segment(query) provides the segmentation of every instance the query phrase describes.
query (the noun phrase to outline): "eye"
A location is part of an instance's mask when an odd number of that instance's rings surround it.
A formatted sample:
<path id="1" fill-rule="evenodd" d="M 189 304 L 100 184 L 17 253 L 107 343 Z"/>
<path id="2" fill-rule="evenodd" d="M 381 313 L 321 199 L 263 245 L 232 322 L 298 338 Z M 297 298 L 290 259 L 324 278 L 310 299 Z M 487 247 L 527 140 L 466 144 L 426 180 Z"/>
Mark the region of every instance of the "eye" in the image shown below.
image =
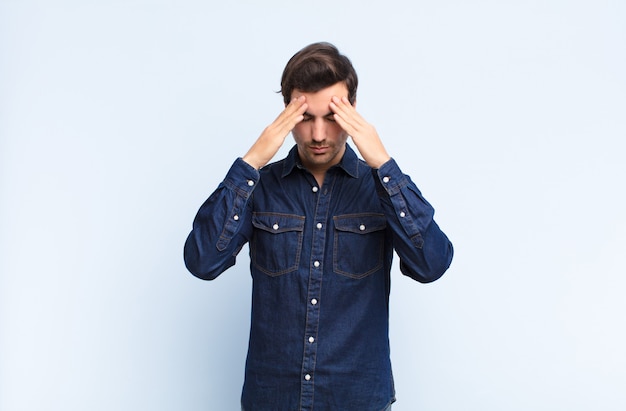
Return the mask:
<path id="1" fill-rule="evenodd" d="M 334 119 L 334 115 L 329 115 L 325 117 L 326 121 L 333 122 L 333 123 L 336 122 L 335 117 Z"/>
<path id="2" fill-rule="evenodd" d="M 312 116 L 306 115 L 304 115 L 304 117 L 302 121 L 303 122 L 307 122 L 312 120 Z"/>

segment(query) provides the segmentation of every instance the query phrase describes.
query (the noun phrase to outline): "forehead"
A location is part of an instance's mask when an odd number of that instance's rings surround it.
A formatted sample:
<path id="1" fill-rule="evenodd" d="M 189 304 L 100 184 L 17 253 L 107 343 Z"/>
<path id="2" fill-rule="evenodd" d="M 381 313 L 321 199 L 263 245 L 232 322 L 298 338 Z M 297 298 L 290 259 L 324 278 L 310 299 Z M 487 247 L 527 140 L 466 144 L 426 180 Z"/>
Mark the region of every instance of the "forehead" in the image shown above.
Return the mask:
<path id="1" fill-rule="evenodd" d="M 291 98 L 297 98 L 303 95 L 306 97 L 306 102 L 308 106 L 307 112 L 314 114 L 325 115 L 329 110 L 329 106 L 332 96 L 343 97 L 348 97 L 348 90 L 346 85 L 344 82 L 340 82 L 315 92 L 304 92 L 297 89 L 293 90 Z"/>

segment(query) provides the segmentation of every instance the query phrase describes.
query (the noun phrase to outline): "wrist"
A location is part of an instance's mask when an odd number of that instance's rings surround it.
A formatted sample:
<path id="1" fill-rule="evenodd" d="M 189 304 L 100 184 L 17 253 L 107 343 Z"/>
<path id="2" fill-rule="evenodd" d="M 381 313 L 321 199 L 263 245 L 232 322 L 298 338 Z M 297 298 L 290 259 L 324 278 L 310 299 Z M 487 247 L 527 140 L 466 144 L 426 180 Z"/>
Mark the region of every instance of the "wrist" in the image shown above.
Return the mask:
<path id="1" fill-rule="evenodd" d="M 368 161 L 367 162 L 370 167 L 374 169 L 378 169 L 390 160 L 391 158 L 389 155 L 385 154 L 385 155 L 375 158 L 373 158 Z"/>
<path id="2" fill-rule="evenodd" d="M 264 165 L 259 164 L 259 162 L 255 160 L 253 156 L 249 155 L 249 153 L 242 157 L 242 160 L 255 169 L 258 170 Z"/>

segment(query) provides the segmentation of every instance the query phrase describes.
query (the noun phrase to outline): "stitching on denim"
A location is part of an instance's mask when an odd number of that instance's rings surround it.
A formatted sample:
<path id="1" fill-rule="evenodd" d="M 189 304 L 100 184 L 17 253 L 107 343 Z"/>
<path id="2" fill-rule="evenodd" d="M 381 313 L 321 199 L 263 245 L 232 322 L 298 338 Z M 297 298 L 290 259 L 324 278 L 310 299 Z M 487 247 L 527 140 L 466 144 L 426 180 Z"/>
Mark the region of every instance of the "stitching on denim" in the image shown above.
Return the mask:
<path id="1" fill-rule="evenodd" d="M 383 266 L 384 260 L 384 231 L 386 228 L 386 220 L 384 214 L 376 213 L 362 213 L 358 214 L 349 214 L 332 217 L 335 223 L 333 245 L 333 271 L 337 274 L 350 278 L 357 279 L 363 279 L 380 270 Z M 375 265 L 368 270 L 362 273 L 355 273 L 346 271 L 340 269 L 339 264 L 340 253 L 339 246 L 339 239 L 343 232 L 344 237 L 348 233 L 358 236 L 383 236 L 378 243 L 377 252 L 377 261 Z M 341 230 L 337 228 L 338 222 L 350 219 L 358 220 L 360 218 L 365 219 L 374 217 L 384 223 L 376 225 L 371 230 L 365 231 L 358 229 L 349 229 L 349 226 L 343 227 L 343 225 Z M 356 240 L 361 237 L 355 237 Z"/>
<path id="2" fill-rule="evenodd" d="M 253 219 L 254 232 L 252 240 L 250 244 L 251 258 L 253 265 L 261 272 L 271 277 L 276 277 L 296 271 L 299 266 L 301 257 L 304 232 L 303 228 L 304 226 L 305 217 L 293 214 L 266 212 L 252 214 L 258 217 L 269 217 L 274 216 L 278 218 L 291 220 L 299 222 L 297 226 L 288 227 L 288 229 L 274 233 L 263 226 L 255 224 Z M 286 236 L 291 233 L 297 233 L 297 242 L 295 252 L 294 263 L 283 269 L 271 270 L 267 267 L 263 267 L 259 261 L 259 257 L 257 248 L 260 242 L 258 238 L 260 231 L 270 233 L 271 236 Z M 276 240 L 268 242 L 274 246 L 278 242 Z"/>

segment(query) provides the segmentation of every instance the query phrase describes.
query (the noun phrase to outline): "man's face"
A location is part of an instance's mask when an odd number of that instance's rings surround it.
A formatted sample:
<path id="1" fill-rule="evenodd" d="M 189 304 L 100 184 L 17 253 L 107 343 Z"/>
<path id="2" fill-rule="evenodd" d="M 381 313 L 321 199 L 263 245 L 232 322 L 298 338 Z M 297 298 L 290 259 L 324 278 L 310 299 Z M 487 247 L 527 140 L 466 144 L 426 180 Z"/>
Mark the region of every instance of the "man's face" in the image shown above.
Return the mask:
<path id="1" fill-rule="evenodd" d="M 314 93 L 304 92 L 293 90 L 291 98 L 293 99 L 303 95 L 306 97 L 307 110 L 304 114 L 304 119 L 293 128 L 292 133 L 297 145 L 300 158 L 304 166 L 315 174 L 323 172 L 340 161 L 345 151 L 345 145 L 348 135 L 335 121 L 330 106 L 331 99 L 334 95 L 340 98 L 349 96 L 345 83 L 340 82 Z"/>

